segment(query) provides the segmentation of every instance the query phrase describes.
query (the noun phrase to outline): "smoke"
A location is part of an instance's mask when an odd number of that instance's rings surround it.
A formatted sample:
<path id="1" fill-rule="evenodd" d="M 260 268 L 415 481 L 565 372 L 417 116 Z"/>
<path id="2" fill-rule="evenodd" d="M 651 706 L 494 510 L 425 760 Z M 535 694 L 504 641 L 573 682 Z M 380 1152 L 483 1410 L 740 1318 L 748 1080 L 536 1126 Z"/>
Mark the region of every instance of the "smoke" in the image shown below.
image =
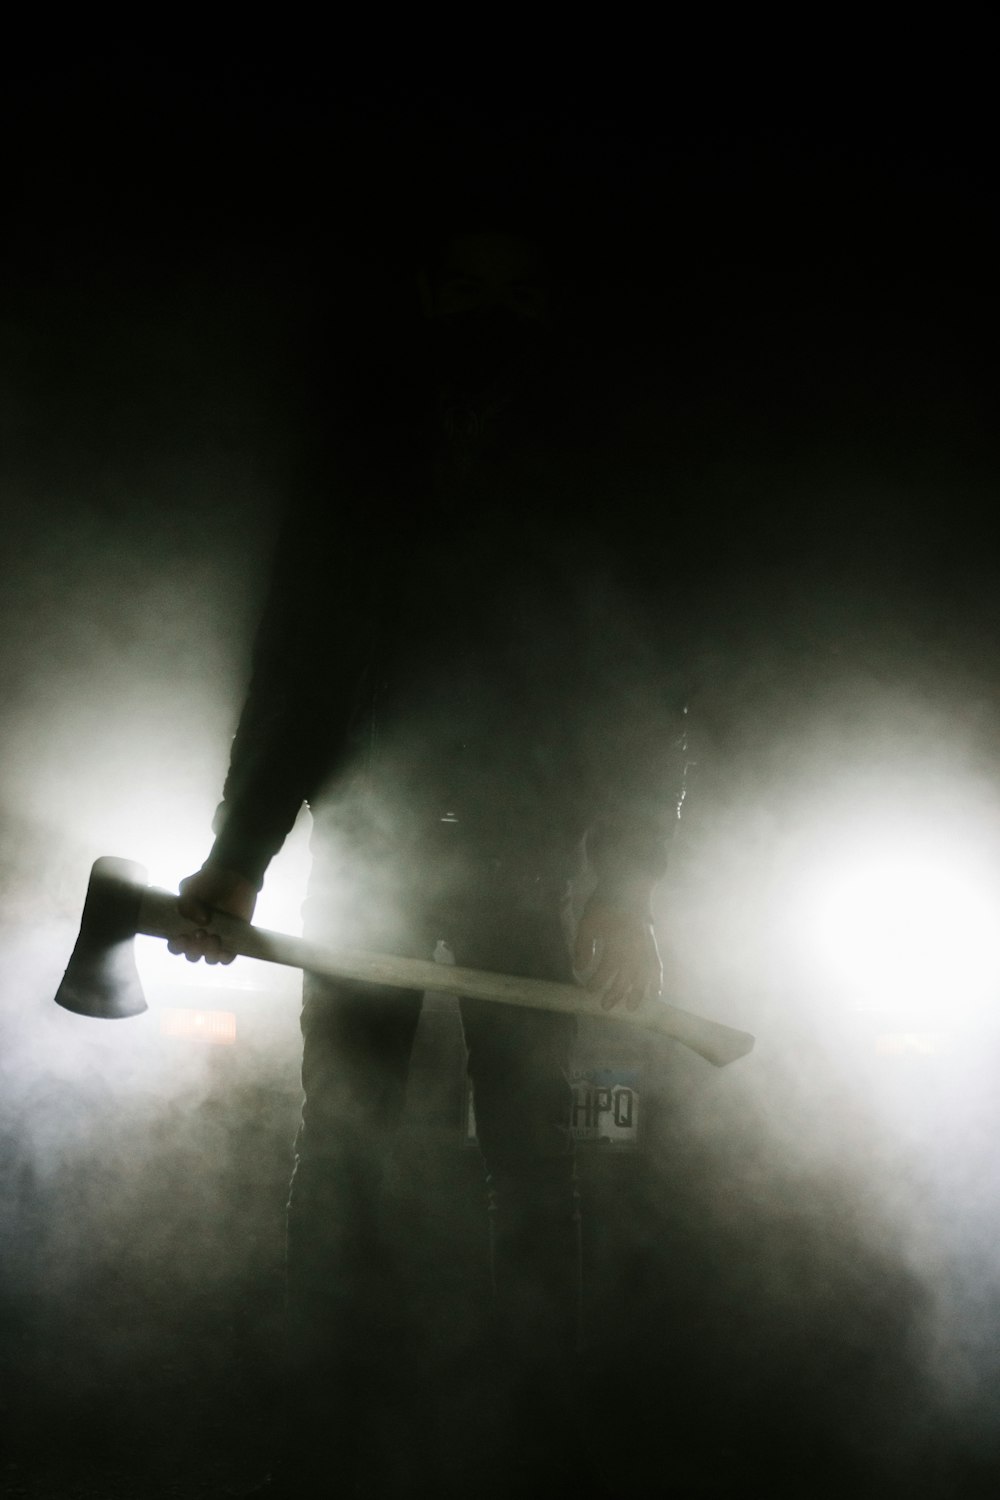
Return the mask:
<path id="1" fill-rule="evenodd" d="M 875 1475 L 877 1488 L 948 1482 L 967 1460 L 986 1465 L 995 1451 L 996 1187 L 995 1022 L 989 1010 L 957 1019 L 946 995 L 935 1025 L 943 1051 L 880 1051 L 880 1035 L 923 1033 L 926 1016 L 867 1019 L 790 926 L 789 913 L 833 848 L 847 861 L 878 837 L 969 851 L 970 868 L 997 870 L 996 683 L 989 598 L 971 593 L 952 617 L 946 580 L 912 590 L 843 554 L 872 543 L 866 507 L 890 533 L 921 499 L 768 473 L 757 486 L 735 462 L 754 522 L 721 512 L 719 549 L 735 559 L 759 525 L 767 539 L 690 618 L 676 611 L 692 696 L 689 794 L 657 912 L 673 1000 L 758 1034 L 755 1053 L 722 1073 L 665 1042 L 613 1043 L 642 1063 L 643 1149 L 630 1157 L 582 1147 L 593 1389 L 610 1450 L 629 1433 L 637 1471 L 657 1452 L 675 1466 L 707 1467 L 706 1432 L 729 1467 L 808 1474 L 828 1463 L 833 1487 Z M 274 529 L 275 487 L 259 441 L 281 404 L 245 354 L 260 326 L 259 287 L 239 283 L 217 304 L 213 286 L 193 276 L 155 299 L 92 280 L 28 304 L 13 321 L 7 426 L 19 435 L 7 458 L 0 803 L 3 1320 L 11 1406 L 42 1429 L 53 1404 L 152 1441 L 158 1419 L 141 1392 L 160 1394 L 163 1430 L 200 1395 L 201 1424 L 215 1420 L 204 1393 L 233 1372 L 267 1368 L 280 1326 L 281 1214 L 297 1105 L 294 984 L 237 967 L 212 975 L 142 953 L 151 1014 L 107 1026 L 55 1011 L 50 1001 L 73 943 L 91 860 L 115 852 L 144 861 L 154 882 L 171 886 L 205 857 Z M 411 1134 L 395 1182 L 413 1297 L 450 1305 L 452 1333 L 482 1270 L 476 1159 L 469 1152 L 425 1159 Z M 191 1046 L 159 1035 L 156 1003 L 238 1009 L 238 1046 Z M 305 822 L 269 878 L 260 920 L 292 928 L 303 879 Z M 837 565 L 792 566 L 794 517 L 822 544 L 840 531 Z M 606 1060 L 611 1030 L 582 1031 L 580 1048 Z M 643 457 L 625 432 L 629 484 L 642 484 Z"/>
<path id="2" fill-rule="evenodd" d="M 691 1227 L 688 1255 L 706 1255 L 710 1272 L 681 1260 L 711 1321 L 698 1334 L 717 1341 L 720 1386 L 756 1410 L 771 1445 L 811 1432 L 815 1445 L 851 1455 L 860 1472 L 913 1487 L 954 1484 L 950 1464 L 991 1461 L 996 1436 L 985 1395 L 993 1378 L 995 1153 L 996 955 L 995 887 L 1000 866 L 994 757 L 996 662 L 979 648 L 990 601 L 967 592 L 964 612 L 943 624 L 933 598 L 821 586 L 785 591 L 776 634 L 761 631 L 773 611 L 737 615 L 740 645 L 710 660 L 702 716 L 693 711 L 690 791 L 659 918 L 691 1006 L 757 1032 L 756 1052 L 727 1073 L 673 1085 L 678 1062 L 663 1060 L 663 1123 L 651 1173 L 662 1225 Z M 815 905 L 825 880 L 871 877 L 873 851 L 886 869 L 901 861 L 970 883 L 994 962 L 970 993 L 961 951 L 949 972 L 938 957 L 936 992 L 914 982 L 901 994 L 890 957 L 870 958 L 852 985 L 849 966 L 831 959 L 830 942 L 858 954 L 860 920 L 817 942 Z M 895 919 L 896 971 L 905 975 L 928 936 L 918 925 L 948 919 L 914 897 L 915 920 Z M 897 891 L 875 885 L 865 887 L 884 924 Z"/>
<path id="3" fill-rule="evenodd" d="M 261 1366 L 263 1345 L 279 1336 L 281 1311 L 282 1211 L 298 1105 L 295 982 L 239 971 L 195 972 L 147 940 L 138 955 L 150 1012 L 129 1023 L 94 1023 L 58 1010 L 51 1001 L 75 940 L 91 861 L 118 852 L 146 864 L 152 882 L 169 888 L 204 859 L 247 672 L 250 642 L 275 526 L 274 448 L 282 441 L 263 363 L 244 358 L 243 324 L 267 342 L 257 302 L 259 287 L 245 260 L 212 291 L 207 269 L 111 285 L 103 270 L 83 268 L 75 285 L 54 274 L 44 291 L 27 279 L 16 315 L 8 309 L 4 387 L 9 436 L 2 475 L 5 545 L 0 613 L 0 757 L 0 1237 L 3 1265 L 0 1313 L 5 1414 L 37 1446 L 55 1420 L 77 1457 L 105 1441 L 134 1454 L 166 1437 L 179 1409 L 201 1428 L 223 1419 L 225 1405 L 196 1419 L 194 1408 L 231 1360 L 236 1371 Z M 164 1006 L 238 1011 L 237 1047 L 182 1042 L 160 1034 Z M 294 927 L 302 892 L 305 822 L 276 873 L 272 925 Z"/>

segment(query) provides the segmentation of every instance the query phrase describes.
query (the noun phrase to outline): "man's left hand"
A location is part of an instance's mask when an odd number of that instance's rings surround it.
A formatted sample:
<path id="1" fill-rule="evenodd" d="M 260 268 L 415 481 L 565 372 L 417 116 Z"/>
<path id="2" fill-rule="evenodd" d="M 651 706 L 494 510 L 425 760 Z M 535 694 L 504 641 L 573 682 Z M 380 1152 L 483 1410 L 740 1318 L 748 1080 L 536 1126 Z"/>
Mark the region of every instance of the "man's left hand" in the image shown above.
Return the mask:
<path id="1" fill-rule="evenodd" d="M 584 985 L 601 996 L 602 1007 L 609 1011 L 622 1002 L 628 1011 L 636 1011 L 643 1002 L 658 999 L 662 993 L 663 968 L 652 921 L 647 913 L 610 904 L 595 894 L 586 906 L 577 931 L 573 957 L 575 973 Z"/>

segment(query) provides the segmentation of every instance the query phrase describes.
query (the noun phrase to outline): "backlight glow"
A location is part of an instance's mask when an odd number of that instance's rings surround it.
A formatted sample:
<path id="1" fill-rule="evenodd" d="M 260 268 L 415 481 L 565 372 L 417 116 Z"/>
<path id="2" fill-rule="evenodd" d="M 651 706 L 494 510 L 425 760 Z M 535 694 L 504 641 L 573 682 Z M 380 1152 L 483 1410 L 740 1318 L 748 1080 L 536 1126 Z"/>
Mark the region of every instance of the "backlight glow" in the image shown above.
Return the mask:
<path id="1" fill-rule="evenodd" d="M 170 1008 L 163 1011 L 160 1018 L 160 1032 L 162 1036 L 183 1040 L 190 1040 L 218 1044 L 235 1044 L 237 1037 L 237 1018 L 233 1012 L 196 1010 L 184 1008 Z"/>
<path id="2" fill-rule="evenodd" d="M 1000 991 L 1000 896 L 995 875 L 952 854 L 912 850 L 886 855 L 869 850 L 837 863 L 813 880 L 800 906 L 804 939 L 836 989 L 857 1007 L 941 1014 L 982 1006 Z"/>

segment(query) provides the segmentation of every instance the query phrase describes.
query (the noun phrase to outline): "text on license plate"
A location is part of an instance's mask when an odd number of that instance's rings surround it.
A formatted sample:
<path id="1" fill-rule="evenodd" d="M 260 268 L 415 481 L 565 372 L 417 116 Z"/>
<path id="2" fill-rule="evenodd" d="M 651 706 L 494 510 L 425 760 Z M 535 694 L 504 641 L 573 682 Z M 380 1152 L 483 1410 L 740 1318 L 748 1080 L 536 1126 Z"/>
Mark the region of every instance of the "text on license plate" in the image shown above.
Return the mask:
<path id="1" fill-rule="evenodd" d="M 637 1065 L 605 1065 L 574 1069 L 569 1078 L 572 1094 L 570 1130 L 576 1142 L 597 1144 L 603 1147 L 636 1148 L 639 1143 L 640 1109 L 640 1070 Z M 475 1111 L 470 1087 L 467 1115 L 467 1138 L 470 1142 L 476 1139 Z"/>

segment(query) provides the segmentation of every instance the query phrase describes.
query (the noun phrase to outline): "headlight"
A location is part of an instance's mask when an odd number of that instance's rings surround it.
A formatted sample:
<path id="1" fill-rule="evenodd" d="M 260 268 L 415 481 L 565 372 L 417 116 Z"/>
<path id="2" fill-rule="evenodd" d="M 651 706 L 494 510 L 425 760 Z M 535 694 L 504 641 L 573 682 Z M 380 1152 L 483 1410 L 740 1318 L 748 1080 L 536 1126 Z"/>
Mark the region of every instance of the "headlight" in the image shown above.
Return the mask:
<path id="1" fill-rule="evenodd" d="M 1000 879 L 988 864 L 961 850 L 894 838 L 892 847 L 877 839 L 851 849 L 844 849 L 803 881 L 795 905 L 800 950 L 805 961 L 814 964 L 822 987 L 854 1007 L 944 1020 L 1000 999 Z"/>

